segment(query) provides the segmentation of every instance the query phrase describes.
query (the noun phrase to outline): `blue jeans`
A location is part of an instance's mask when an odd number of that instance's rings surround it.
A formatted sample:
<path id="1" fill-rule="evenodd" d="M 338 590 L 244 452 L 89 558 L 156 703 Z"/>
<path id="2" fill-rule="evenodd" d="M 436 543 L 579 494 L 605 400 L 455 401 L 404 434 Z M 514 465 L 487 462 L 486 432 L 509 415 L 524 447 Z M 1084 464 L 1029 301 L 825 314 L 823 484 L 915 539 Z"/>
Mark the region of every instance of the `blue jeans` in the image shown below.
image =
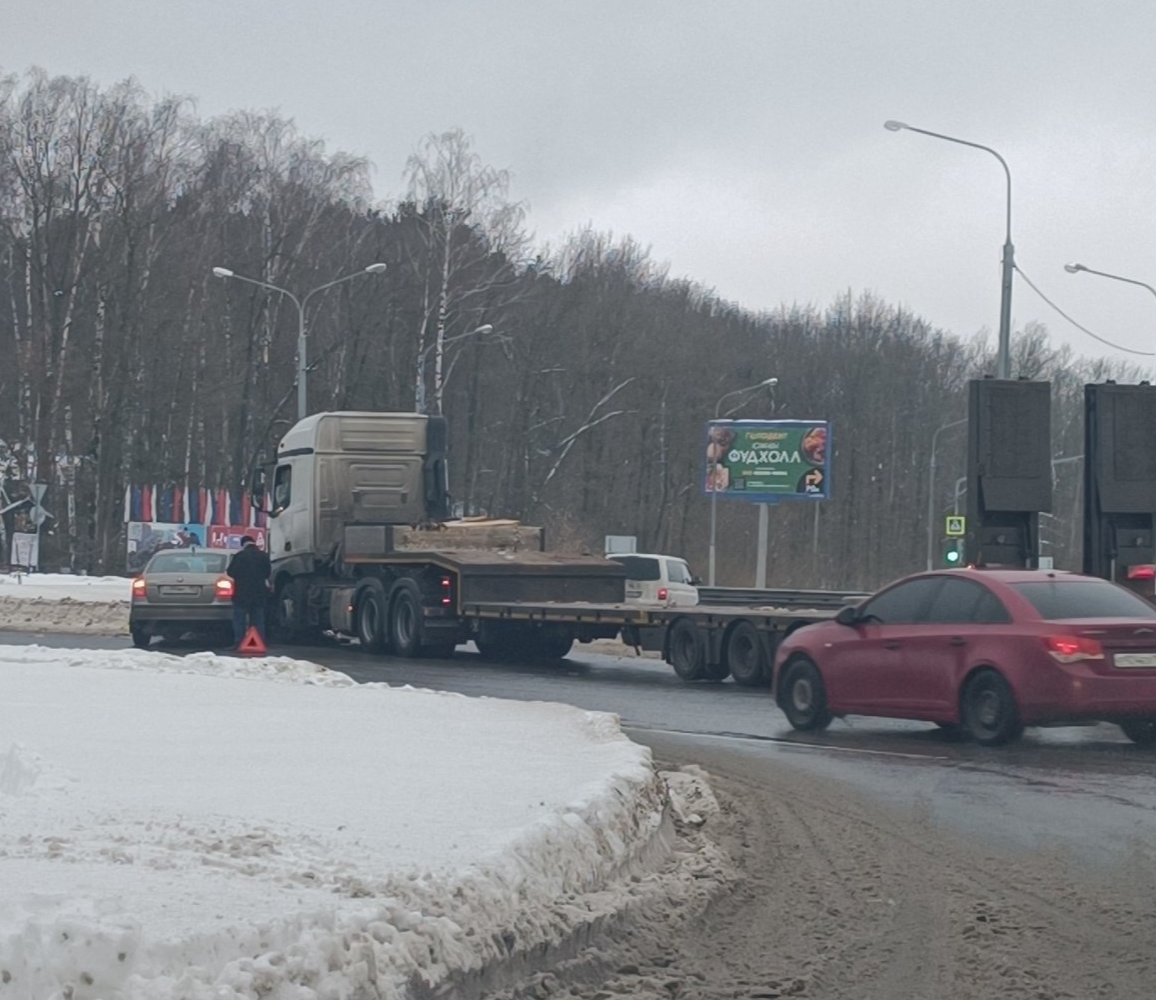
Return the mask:
<path id="1" fill-rule="evenodd" d="M 232 613 L 235 645 L 239 646 L 243 640 L 249 626 L 256 628 L 263 641 L 266 639 L 265 632 L 265 603 L 254 605 L 241 605 L 234 603 Z"/>

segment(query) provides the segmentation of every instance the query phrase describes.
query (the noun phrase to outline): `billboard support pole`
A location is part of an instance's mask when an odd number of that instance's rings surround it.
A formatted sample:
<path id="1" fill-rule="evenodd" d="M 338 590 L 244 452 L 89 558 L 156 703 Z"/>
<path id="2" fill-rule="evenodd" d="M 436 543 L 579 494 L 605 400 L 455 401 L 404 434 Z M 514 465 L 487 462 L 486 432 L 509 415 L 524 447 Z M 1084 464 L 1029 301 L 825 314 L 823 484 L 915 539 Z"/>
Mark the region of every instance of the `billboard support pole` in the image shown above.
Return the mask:
<path id="1" fill-rule="evenodd" d="M 758 528 L 756 580 L 755 587 L 760 590 L 766 588 L 766 571 L 768 552 L 768 523 L 769 517 L 768 504 L 761 502 L 758 506 Z"/>
<path id="2" fill-rule="evenodd" d="M 717 514 L 717 491 L 713 482 L 712 483 L 710 514 L 709 551 L 708 568 L 708 585 L 714 588 L 716 577 L 716 536 Z"/>

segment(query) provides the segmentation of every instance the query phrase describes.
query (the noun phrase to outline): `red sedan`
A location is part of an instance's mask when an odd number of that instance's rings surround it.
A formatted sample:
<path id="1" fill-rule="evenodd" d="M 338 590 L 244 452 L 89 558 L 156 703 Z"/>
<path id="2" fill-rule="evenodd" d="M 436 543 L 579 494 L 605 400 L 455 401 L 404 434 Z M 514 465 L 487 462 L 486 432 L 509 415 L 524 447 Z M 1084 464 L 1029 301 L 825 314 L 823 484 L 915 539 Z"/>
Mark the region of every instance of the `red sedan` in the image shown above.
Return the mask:
<path id="1" fill-rule="evenodd" d="M 1069 723 L 1093 720 L 1115 722 L 1137 745 L 1156 746 L 1156 608 L 1126 589 L 1097 578 L 1054 571 L 960 569 L 914 575 L 892 584 L 857 607 L 843 609 L 833 620 L 800 628 L 781 643 L 775 660 L 776 698 L 794 729 L 823 730 L 834 716 L 859 715 L 925 720 L 947 727 L 960 727 L 981 744 L 996 745 L 1018 739 L 1025 726 Z"/>

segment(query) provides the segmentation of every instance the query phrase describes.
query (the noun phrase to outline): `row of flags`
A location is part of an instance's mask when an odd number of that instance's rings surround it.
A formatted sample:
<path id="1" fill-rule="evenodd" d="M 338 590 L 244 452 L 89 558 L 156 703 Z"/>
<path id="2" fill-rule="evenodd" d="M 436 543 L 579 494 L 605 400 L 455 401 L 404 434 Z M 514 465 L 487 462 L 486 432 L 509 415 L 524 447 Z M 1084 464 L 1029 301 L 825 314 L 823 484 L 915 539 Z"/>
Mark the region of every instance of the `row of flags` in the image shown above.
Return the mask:
<path id="1" fill-rule="evenodd" d="M 130 486 L 125 491 L 124 522 L 142 522 L 264 527 L 267 523 L 267 514 L 253 506 L 247 492 L 221 489 L 190 488 L 186 486 Z"/>

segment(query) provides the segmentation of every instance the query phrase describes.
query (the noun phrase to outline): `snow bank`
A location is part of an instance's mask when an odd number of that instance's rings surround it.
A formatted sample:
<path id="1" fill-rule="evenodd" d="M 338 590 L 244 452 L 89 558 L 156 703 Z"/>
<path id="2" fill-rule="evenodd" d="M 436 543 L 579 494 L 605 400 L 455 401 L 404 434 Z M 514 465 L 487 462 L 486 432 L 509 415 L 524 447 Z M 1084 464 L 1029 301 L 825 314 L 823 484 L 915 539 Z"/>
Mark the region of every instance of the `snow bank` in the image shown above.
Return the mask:
<path id="1" fill-rule="evenodd" d="M 648 750 L 625 739 L 614 716 L 559 705 L 516 703 L 378 685 L 360 685 L 323 667 L 284 658 L 245 660 L 199 654 L 181 658 L 138 651 L 96 652 L 0 646 L 0 998 L 99 1000 L 402 997 L 412 983 L 428 987 L 562 937 L 581 919 L 588 895 L 609 892 L 663 847 L 669 828 L 665 787 L 652 772 Z"/>
<path id="2" fill-rule="evenodd" d="M 63 574 L 0 574 L 0 630 L 112 635 L 127 634 L 131 581 L 120 577 L 87 577 Z"/>

